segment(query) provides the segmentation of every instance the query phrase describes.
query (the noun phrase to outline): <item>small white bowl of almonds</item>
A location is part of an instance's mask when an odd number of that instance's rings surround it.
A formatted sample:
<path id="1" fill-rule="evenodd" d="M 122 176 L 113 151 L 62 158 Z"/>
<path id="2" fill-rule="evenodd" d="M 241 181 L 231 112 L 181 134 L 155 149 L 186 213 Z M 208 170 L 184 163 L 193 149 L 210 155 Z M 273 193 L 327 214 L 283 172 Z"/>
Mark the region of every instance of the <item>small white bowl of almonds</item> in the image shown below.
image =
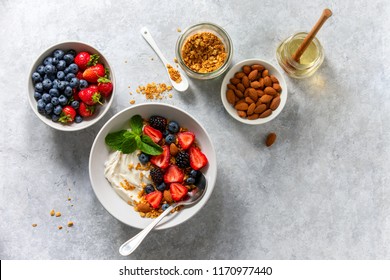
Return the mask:
<path id="1" fill-rule="evenodd" d="M 227 111 L 232 117 L 241 122 L 247 124 L 256 125 L 263 124 L 270 121 L 276 117 L 283 109 L 287 100 L 287 85 L 281 73 L 271 64 L 263 60 L 257 59 L 248 59 L 238 63 L 231 68 L 224 78 L 221 88 L 221 98 L 224 106 Z"/>

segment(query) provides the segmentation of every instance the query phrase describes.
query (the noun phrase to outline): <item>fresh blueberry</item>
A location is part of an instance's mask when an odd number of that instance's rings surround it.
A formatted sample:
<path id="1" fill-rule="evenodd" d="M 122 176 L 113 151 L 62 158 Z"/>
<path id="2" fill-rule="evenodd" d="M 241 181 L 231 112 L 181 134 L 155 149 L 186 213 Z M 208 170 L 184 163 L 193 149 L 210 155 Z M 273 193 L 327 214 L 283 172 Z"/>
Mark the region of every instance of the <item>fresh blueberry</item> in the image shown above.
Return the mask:
<path id="1" fill-rule="evenodd" d="M 65 78 L 65 73 L 62 71 L 58 71 L 57 74 L 57 78 L 60 80 L 64 80 Z"/>
<path id="2" fill-rule="evenodd" d="M 56 49 L 53 53 L 53 57 L 55 58 L 62 59 L 64 55 L 64 51 L 59 49 Z"/>
<path id="3" fill-rule="evenodd" d="M 62 112 L 62 106 L 60 105 L 58 105 L 54 108 L 53 113 L 56 115 L 60 115 Z"/>
<path id="4" fill-rule="evenodd" d="M 75 57 L 77 53 L 76 52 L 75 50 L 71 49 L 69 50 L 65 53 L 72 55 L 74 57 Z"/>
<path id="5" fill-rule="evenodd" d="M 64 60 L 60 60 L 56 66 L 57 70 L 62 71 L 66 68 L 66 62 Z"/>
<path id="6" fill-rule="evenodd" d="M 56 73 L 47 73 L 49 74 L 45 74 L 44 79 L 49 79 L 50 81 L 54 81 L 56 78 Z"/>
<path id="7" fill-rule="evenodd" d="M 50 57 L 46 57 L 43 62 L 43 63 L 45 66 L 48 65 L 52 65 L 52 62 L 53 58 L 49 56 Z"/>
<path id="8" fill-rule="evenodd" d="M 44 89 L 47 90 L 51 89 L 52 85 L 52 81 L 49 79 L 44 79 L 42 83 Z"/>
<path id="9" fill-rule="evenodd" d="M 51 114 L 54 108 L 53 104 L 51 103 L 47 103 L 45 107 L 45 110 L 47 114 Z"/>
<path id="10" fill-rule="evenodd" d="M 52 64 L 52 65 L 56 66 L 60 60 L 59 58 L 53 57 Z"/>
<path id="11" fill-rule="evenodd" d="M 58 79 L 54 79 L 53 82 L 52 89 L 58 89 L 58 83 L 61 81 Z"/>
<path id="12" fill-rule="evenodd" d="M 36 69 L 36 73 L 37 71 L 40 75 L 44 75 L 45 74 L 44 69 L 44 65 L 39 65 Z"/>
<path id="13" fill-rule="evenodd" d="M 170 121 L 168 125 L 168 130 L 173 133 L 177 133 L 178 132 L 180 128 L 179 124 L 175 121 Z"/>
<path id="14" fill-rule="evenodd" d="M 42 96 L 42 99 L 46 104 L 51 102 L 51 98 L 50 94 L 46 93 L 45 92 Z"/>
<path id="15" fill-rule="evenodd" d="M 190 177 L 195 178 L 198 176 L 199 172 L 197 170 L 193 170 L 193 168 L 190 172 Z"/>
<path id="16" fill-rule="evenodd" d="M 69 65 L 74 61 L 74 56 L 72 54 L 68 53 L 64 55 L 63 60 L 65 60 L 66 64 Z"/>
<path id="17" fill-rule="evenodd" d="M 79 82 L 79 88 L 80 90 L 88 87 L 88 82 L 85 80 L 81 79 Z"/>
<path id="18" fill-rule="evenodd" d="M 145 188 L 145 192 L 148 194 L 154 191 L 154 187 L 150 184 L 148 184 Z"/>
<path id="19" fill-rule="evenodd" d="M 75 122 L 78 123 L 82 122 L 83 120 L 83 118 L 79 115 L 78 114 L 75 118 Z"/>
<path id="20" fill-rule="evenodd" d="M 49 91 L 49 94 L 53 97 L 59 97 L 59 92 L 57 88 L 51 88 Z M 54 87 L 54 81 L 53 83 L 53 87 Z"/>
<path id="21" fill-rule="evenodd" d="M 73 90 L 70 86 L 66 86 L 65 90 L 64 91 L 64 95 L 67 97 L 71 97 L 73 94 Z"/>
<path id="22" fill-rule="evenodd" d="M 51 64 L 49 64 L 45 66 L 44 71 L 46 74 L 53 73 L 53 75 L 56 71 L 56 67 Z"/>
<path id="23" fill-rule="evenodd" d="M 32 81 L 35 83 L 40 82 L 42 81 L 42 77 L 41 76 L 38 72 L 34 72 L 32 75 Z"/>
<path id="24" fill-rule="evenodd" d="M 65 74 L 66 74 L 70 73 L 70 71 L 69 67 L 67 67 L 63 70 Z"/>
<path id="25" fill-rule="evenodd" d="M 165 138 L 165 142 L 168 144 L 174 143 L 176 139 L 175 135 L 171 134 L 168 134 Z"/>
<path id="26" fill-rule="evenodd" d="M 164 211 L 169 208 L 170 205 L 166 203 L 164 203 L 161 208 L 163 211 Z"/>
<path id="27" fill-rule="evenodd" d="M 67 104 L 68 100 L 64 95 L 60 95 L 58 99 L 59 99 L 59 104 L 63 106 L 65 106 Z"/>
<path id="28" fill-rule="evenodd" d="M 46 105 L 46 103 L 41 99 L 40 98 L 37 102 L 37 109 L 40 110 L 44 110 Z"/>
<path id="29" fill-rule="evenodd" d="M 148 163 L 150 159 L 150 158 L 147 154 L 141 153 L 138 157 L 139 160 L 143 165 Z"/>
<path id="30" fill-rule="evenodd" d="M 189 177 L 186 179 L 186 183 L 190 185 L 194 184 L 195 182 L 195 178 L 191 177 Z"/>
<path id="31" fill-rule="evenodd" d="M 59 82 L 57 88 L 58 86 L 58 90 L 63 91 L 65 89 L 66 85 L 65 81 L 61 81 Z"/>
<path id="32" fill-rule="evenodd" d="M 167 130 L 166 129 L 163 133 L 163 136 L 164 138 L 170 134 L 171 133 Z"/>
<path id="33" fill-rule="evenodd" d="M 38 92 L 34 92 L 34 97 L 36 101 L 37 99 L 37 101 L 42 98 L 42 94 Z"/>
<path id="34" fill-rule="evenodd" d="M 163 182 L 157 186 L 157 190 L 161 191 L 162 193 L 166 188 L 166 184 Z"/>
<path id="35" fill-rule="evenodd" d="M 80 83 L 78 78 L 75 77 L 71 79 L 70 82 L 69 81 L 71 87 L 73 88 L 77 88 L 79 86 L 79 82 Z"/>
<path id="36" fill-rule="evenodd" d="M 79 101 L 75 100 L 71 102 L 71 105 L 76 111 L 79 107 Z"/>
<path id="37" fill-rule="evenodd" d="M 57 106 L 59 104 L 59 100 L 58 97 L 54 96 L 53 98 L 52 96 L 51 103 L 52 104 L 55 106 Z"/>
<path id="38" fill-rule="evenodd" d="M 65 78 L 66 81 L 70 82 L 71 80 L 71 79 L 75 77 L 75 74 L 71 73 L 68 73 Z"/>
<path id="39" fill-rule="evenodd" d="M 36 83 L 35 86 L 35 90 L 38 92 L 42 93 L 43 91 L 43 85 L 40 81 L 39 83 Z"/>
<path id="40" fill-rule="evenodd" d="M 59 115 L 53 114 L 52 114 L 51 118 L 52 116 L 52 121 L 54 122 L 58 122 L 60 117 Z"/>
<path id="41" fill-rule="evenodd" d="M 75 74 L 77 73 L 79 69 L 77 65 L 78 64 L 73 63 L 71 64 L 70 64 L 68 68 L 69 68 L 69 72 Z"/>

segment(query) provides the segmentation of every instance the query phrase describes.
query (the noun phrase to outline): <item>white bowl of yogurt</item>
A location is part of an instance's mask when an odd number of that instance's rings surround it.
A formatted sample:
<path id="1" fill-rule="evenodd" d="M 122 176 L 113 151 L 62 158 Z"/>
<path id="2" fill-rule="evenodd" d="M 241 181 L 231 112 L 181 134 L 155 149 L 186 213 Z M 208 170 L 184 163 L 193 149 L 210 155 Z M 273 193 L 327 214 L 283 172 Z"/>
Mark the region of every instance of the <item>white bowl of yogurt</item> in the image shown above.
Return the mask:
<path id="1" fill-rule="evenodd" d="M 92 187 L 98 199 L 106 210 L 113 216 L 124 224 L 137 228 L 142 229 L 152 222 L 154 219 L 139 216 L 139 214 L 129 202 L 133 200 L 137 200 L 137 194 L 140 189 L 136 187 L 142 182 L 147 182 L 147 176 L 140 175 L 141 170 L 131 169 L 135 172 L 128 172 L 128 163 L 137 164 L 138 157 L 134 154 L 121 155 L 109 148 L 105 142 L 105 137 L 110 133 L 124 129 L 129 129 L 129 119 L 136 115 L 140 115 L 144 120 L 154 115 L 159 115 L 171 120 L 175 120 L 183 127 L 193 132 L 196 136 L 197 142 L 203 153 L 207 156 L 208 162 L 207 166 L 201 170 L 207 181 L 207 189 L 202 199 L 196 204 L 169 215 L 162 220 L 156 229 L 167 229 L 178 225 L 186 221 L 196 214 L 207 202 L 213 190 L 216 180 L 217 170 L 216 153 L 210 137 L 202 125 L 192 116 L 183 110 L 168 104 L 158 103 L 145 103 L 127 108 L 113 116 L 101 129 L 95 139 L 91 149 L 89 161 L 89 174 Z M 131 182 L 131 188 L 121 188 L 116 182 L 125 180 Z M 132 186 L 136 186 L 135 190 Z"/>

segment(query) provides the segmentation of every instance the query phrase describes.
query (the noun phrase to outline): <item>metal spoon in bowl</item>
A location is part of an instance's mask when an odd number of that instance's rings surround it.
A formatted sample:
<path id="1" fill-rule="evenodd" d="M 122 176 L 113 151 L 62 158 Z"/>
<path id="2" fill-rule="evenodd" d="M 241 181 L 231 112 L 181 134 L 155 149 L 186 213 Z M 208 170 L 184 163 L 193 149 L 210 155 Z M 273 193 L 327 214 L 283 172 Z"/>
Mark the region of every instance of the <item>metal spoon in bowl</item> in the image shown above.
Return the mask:
<path id="1" fill-rule="evenodd" d="M 168 70 L 167 65 L 171 65 L 163 55 L 146 27 L 143 27 L 140 31 L 143 37 L 149 44 L 156 53 L 160 59 L 163 63 L 168 73 L 169 78 L 173 86 L 177 91 L 182 92 L 187 90 L 189 86 L 188 80 L 186 78 L 178 69 L 175 70 L 179 71 L 181 77 L 181 81 L 178 83 L 173 80 L 170 75 Z"/>
<path id="2" fill-rule="evenodd" d="M 124 256 L 130 255 L 140 244 L 144 239 L 156 225 L 176 207 L 181 205 L 185 205 L 187 206 L 192 205 L 198 202 L 203 196 L 206 190 L 207 183 L 206 179 L 201 172 L 196 180 L 195 184 L 196 188 L 189 192 L 185 198 L 181 201 L 173 204 L 169 207 L 162 213 L 150 224 L 135 236 L 124 243 L 123 243 L 119 249 L 119 253 Z"/>

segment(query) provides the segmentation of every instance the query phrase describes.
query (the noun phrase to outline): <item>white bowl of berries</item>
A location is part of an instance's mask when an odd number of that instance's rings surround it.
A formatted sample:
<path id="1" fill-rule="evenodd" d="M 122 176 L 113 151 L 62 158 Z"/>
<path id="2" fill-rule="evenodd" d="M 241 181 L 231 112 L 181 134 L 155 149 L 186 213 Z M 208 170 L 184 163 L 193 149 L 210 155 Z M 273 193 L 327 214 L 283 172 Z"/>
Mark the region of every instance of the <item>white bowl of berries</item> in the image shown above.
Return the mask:
<path id="1" fill-rule="evenodd" d="M 206 179 L 206 190 L 201 200 L 196 205 L 176 209 L 161 221 L 155 229 L 164 229 L 176 226 L 188 220 L 204 206 L 212 193 L 216 179 L 217 169 L 216 154 L 211 139 L 202 125 L 193 117 L 186 112 L 174 106 L 160 103 L 145 103 L 128 108 L 114 115 L 102 128 L 96 137 L 91 149 L 89 161 L 89 173 L 92 187 L 98 199 L 108 212 L 120 221 L 135 228 L 144 228 L 172 204 L 186 198 L 187 193 L 194 189 L 202 173 Z"/>
<path id="2" fill-rule="evenodd" d="M 112 68 L 102 53 L 95 48 L 83 42 L 63 42 L 50 47 L 43 52 L 33 64 L 29 73 L 28 82 L 28 97 L 31 107 L 40 120 L 53 128 L 64 131 L 74 131 L 83 129 L 92 125 L 101 119 L 111 106 L 114 97 L 115 89 L 115 77 Z"/>

